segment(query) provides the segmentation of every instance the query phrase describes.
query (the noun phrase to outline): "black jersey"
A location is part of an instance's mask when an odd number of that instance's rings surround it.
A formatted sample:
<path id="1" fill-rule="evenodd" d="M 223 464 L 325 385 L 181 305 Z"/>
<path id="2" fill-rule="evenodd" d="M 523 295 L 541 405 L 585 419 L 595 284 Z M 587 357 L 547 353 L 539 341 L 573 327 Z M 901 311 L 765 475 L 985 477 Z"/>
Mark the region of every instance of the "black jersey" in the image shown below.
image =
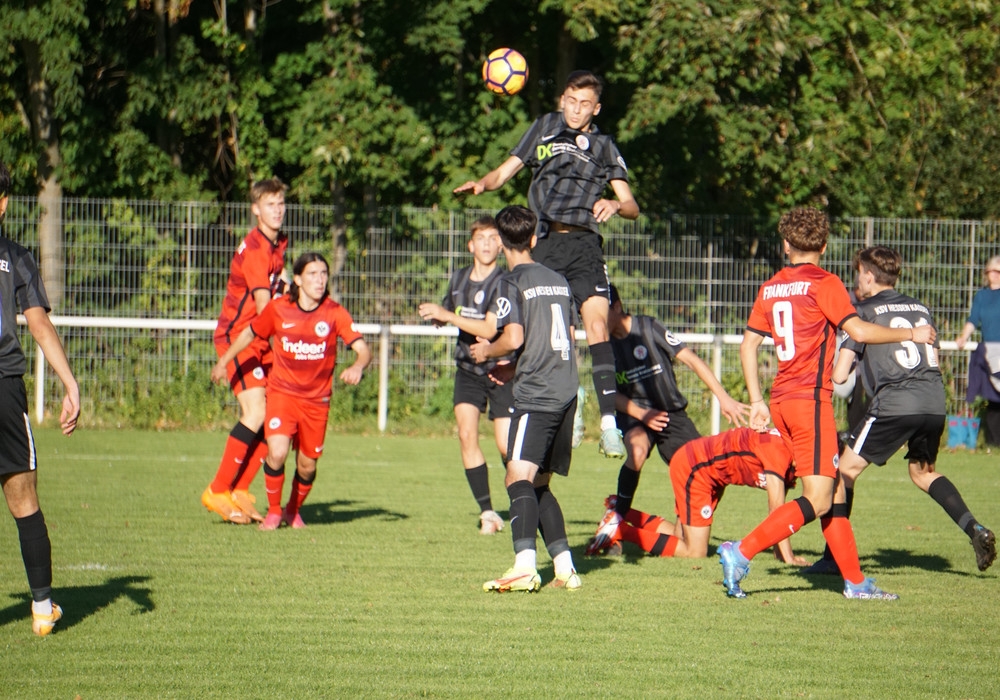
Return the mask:
<path id="1" fill-rule="evenodd" d="M 553 112 L 542 116 L 534 122 L 511 153 L 532 170 L 532 178 L 528 194 L 529 206 L 538 216 L 538 236 L 547 236 L 550 221 L 579 227 L 596 233 L 600 230 L 592 208 L 612 180 L 627 180 L 627 167 L 611 136 L 602 134 L 593 123 L 587 133 L 567 127 L 561 112 Z"/>
<path id="2" fill-rule="evenodd" d="M 483 320 L 495 297 L 499 281 L 503 273 L 499 266 L 495 268 L 485 280 L 477 281 L 470 279 L 474 267 L 470 265 L 455 271 L 450 280 L 442 306 L 464 318 Z M 458 367 L 478 375 L 485 375 L 495 364 L 495 360 L 478 365 L 470 354 L 470 346 L 476 342 L 477 337 L 460 329 L 454 355 Z"/>
<path id="3" fill-rule="evenodd" d="M 615 360 L 617 391 L 644 408 L 668 411 L 680 411 L 686 408 L 687 400 L 679 391 L 673 369 L 673 363 L 676 355 L 687 346 L 672 334 L 657 320 L 648 316 L 631 316 L 631 330 L 625 338 L 610 337 Z"/>
<path id="4" fill-rule="evenodd" d="M 938 343 L 919 345 L 911 341 L 896 343 L 862 345 L 848 338 L 844 343 L 845 347 L 857 353 L 860 359 L 858 373 L 871 399 L 867 409 L 870 414 L 880 416 L 926 414 L 946 415 L 944 386 L 938 363 Z M 910 328 L 935 323 L 927 308 L 917 300 L 890 288 L 856 304 L 860 318 L 884 327 L 897 328 Z"/>
<path id="5" fill-rule="evenodd" d="M 518 265 L 502 277 L 499 292 L 493 308 L 500 329 L 509 324 L 518 324 L 524 328 L 524 342 L 518 356 L 513 390 L 515 407 L 528 411 L 556 412 L 565 409 L 576 397 L 579 384 L 571 327 L 576 325 L 575 306 L 568 282 L 561 275 L 538 263 L 527 263 Z"/>
<path id="6" fill-rule="evenodd" d="M 0 378 L 23 376 L 26 370 L 26 360 L 17 334 L 16 315 L 19 309 L 23 311 L 30 308 L 41 307 L 48 312 L 50 308 L 37 266 L 31 254 L 21 246 L 0 235 Z"/>

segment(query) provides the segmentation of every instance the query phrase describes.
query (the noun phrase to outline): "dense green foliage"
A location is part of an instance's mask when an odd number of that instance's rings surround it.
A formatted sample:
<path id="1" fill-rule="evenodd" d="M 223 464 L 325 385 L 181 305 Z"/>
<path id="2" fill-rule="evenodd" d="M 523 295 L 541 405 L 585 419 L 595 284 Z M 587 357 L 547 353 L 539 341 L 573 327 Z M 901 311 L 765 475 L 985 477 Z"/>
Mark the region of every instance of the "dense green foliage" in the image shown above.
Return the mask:
<path id="1" fill-rule="evenodd" d="M 36 431 L 42 500 L 53 543 L 54 597 L 66 613 L 53 635 L 39 640 L 30 634 L 29 601 L 12 518 L 0 518 L 5 565 L 0 568 L 0 646 L 5 651 L 1 698 L 423 698 L 518 697 L 565 698 L 995 698 L 1000 648 L 1000 609 L 995 603 L 998 565 L 980 574 L 967 538 L 932 500 L 910 484 L 900 455 L 860 477 L 852 518 L 864 570 L 902 598 L 896 602 L 843 600 L 837 577 L 803 576 L 763 553 L 753 561 L 745 601 L 726 598 L 717 559 L 679 560 L 645 557 L 629 544 L 621 558 L 586 558 L 581 552 L 603 511 L 602 500 L 614 486 L 619 464 L 599 456 L 593 442 L 576 451 L 570 477 L 553 480 L 583 588 L 575 593 L 543 588 L 538 594 L 485 594 L 481 582 L 500 574 L 512 561 L 510 533 L 481 537 L 455 440 L 330 434 L 313 489 L 301 512 L 308 528 L 267 532 L 223 523 L 203 509 L 198 500 L 218 461 L 226 433 L 80 432 L 67 439 L 50 429 Z M 944 453 L 938 465 L 961 490 L 975 515 L 993 528 L 1000 520 L 996 456 Z M 755 488 L 730 487 L 715 516 L 711 546 L 744 534 L 766 514 L 766 497 Z M 656 456 L 645 466 L 635 506 L 669 516 L 673 503 L 668 471 Z M 813 560 L 824 547 L 818 521 L 793 536 L 794 550 Z M 501 469 L 489 450 L 494 505 L 507 516 Z M 545 582 L 552 578 L 552 564 L 542 549 L 538 566 Z M 260 476 L 251 489 L 264 501 Z"/>
<path id="2" fill-rule="evenodd" d="M 171 0 L 11 0 L 0 5 L 0 158 L 13 164 L 19 195 L 57 183 L 66 195 L 240 201 L 254 178 L 275 173 L 293 185 L 293 199 L 341 204 L 346 212 L 372 211 L 379 204 L 462 206 L 450 193 L 453 186 L 498 164 L 530 119 L 552 108 L 566 73 L 575 68 L 590 68 L 608 78 L 600 126 L 615 135 L 631 168 L 634 190 L 645 213 L 655 219 L 672 212 L 748 213 L 766 217 L 794 203 L 826 204 L 834 214 L 992 218 L 1000 208 L 999 148 L 993 116 L 1000 96 L 1000 7 L 980 0 L 811 2 L 796 0 L 639 0 L 589 2 L 505 0 L 286 0 L 281 3 Z M 497 98 L 479 86 L 479 64 L 488 51 L 504 44 L 524 52 L 531 68 L 529 86 L 515 98 Z M 524 194 L 524 175 L 502 191 L 475 201 L 485 208 Z"/>

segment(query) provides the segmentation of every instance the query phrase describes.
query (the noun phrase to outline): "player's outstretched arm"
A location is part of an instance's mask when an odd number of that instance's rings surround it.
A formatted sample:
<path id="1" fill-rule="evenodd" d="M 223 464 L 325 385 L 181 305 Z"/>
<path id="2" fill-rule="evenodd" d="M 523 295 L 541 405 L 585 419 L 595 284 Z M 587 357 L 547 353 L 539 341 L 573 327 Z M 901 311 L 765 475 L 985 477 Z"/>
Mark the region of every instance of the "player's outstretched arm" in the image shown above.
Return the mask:
<path id="1" fill-rule="evenodd" d="M 235 359 L 237 355 L 249 346 L 253 340 L 254 334 L 251 328 L 247 326 L 226 350 L 216 363 L 211 371 L 210 377 L 213 382 L 222 384 L 227 378 L 226 366 Z"/>
<path id="2" fill-rule="evenodd" d="M 686 347 L 676 354 L 677 359 L 694 371 L 697 375 L 719 400 L 721 412 L 728 419 L 731 424 L 744 427 L 747 423 L 747 414 L 750 408 L 748 405 L 737 401 L 731 397 L 715 376 L 710 367 L 692 350 Z"/>
<path id="3" fill-rule="evenodd" d="M 76 427 L 80 411 L 80 401 L 79 386 L 73 374 L 60 339 L 44 307 L 31 307 L 23 311 L 31 335 L 42 351 L 46 359 L 57 375 L 63 385 L 65 393 L 60 416 L 60 425 L 64 435 L 71 435 Z"/>
<path id="4" fill-rule="evenodd" d="M 758 350 L 764 339 L 760 334 L 746 330 L 740 348 L 741 363 L 750 401 L 749 427 L 759 432 L 765 431 L 770 421 L 770 414 L 768 406 L 764 401 L 758 371 Z"/>
<path id="5" fill-rule="evenodd" d="M 478 337 L 477 342 L 470 347 L 470 354 L 478 364 L 492 358 L 498 358 L 508 355 L 517 350 L 523 345 L 524 337 L 524 328 L 519 324 L 512 323 L 505 326 L 502 333 L 492 342 L 483 337 Z"/>
<path id="6" fill-rule="evenodd" d="M 524 163 L 515 156 L 511 156 L 498 167 L 479 180 L 475 181 L 468 181 L 453 190 L 454 194 L 469 193 L 477 195 L 485 191 L 493 191 L 501 187 L 524 167 Z"/>
<path id="7" fill-rule="evenodd" d="M 865 321 L 855 316 L 845 321 L 842 328 L 855 341 L 867 344 L 875 344 L 898 343 L 910 341 L 920 344 L 926 344 L 933 343 L 936 339 L 936 331 L 931 324 L 921 325 L 911 328 L 889 328 Z"/>
<path id="8" fill-rule="evenodd" d="M 493 338 L 497 334 L 496 315 L 488 311 L 485 319 L 472 319 L 461 316 L 437 304 L 431 303 L 423 303 L 418 306 L 418 313 L 424 321 L 431 321 L 437 325 L 451 324 L 463 331 L 476 336 L 488 338 Z"/>
<path id="9" fill-rule="evenodd" d="M 664 431 L 669 423 L 669 416 L 668 412 L 657 409 L 645 408 L 639 405 L 621 393 L 617 393 L 615 399 L 615 405 L 616 411 L 623 413 L 641 422 L 651 430 L 658 432 Z"/>
<path id="10" fill-rule="evenodd" d="M 363 370 L 369 366 L 372 360 L 372 354 L 369 347 L 364 339 L 359 338 L 349 347 L 356 352 L 356 359 L 354 363 L 343 371 L 340 376 L 341 381 L 349 385 L 358 385 L 363 375 Z"/>
<path id="11" fill-rule="evenodd" d="M 611 185 L 617 199 L 598 199 L 593 208 L 593 213 L 598 222 L 605 222 L 616 214 L 624 218 L 632 220 L 636 219 L 641 211 L 626 180 L 612 180 Z"/>

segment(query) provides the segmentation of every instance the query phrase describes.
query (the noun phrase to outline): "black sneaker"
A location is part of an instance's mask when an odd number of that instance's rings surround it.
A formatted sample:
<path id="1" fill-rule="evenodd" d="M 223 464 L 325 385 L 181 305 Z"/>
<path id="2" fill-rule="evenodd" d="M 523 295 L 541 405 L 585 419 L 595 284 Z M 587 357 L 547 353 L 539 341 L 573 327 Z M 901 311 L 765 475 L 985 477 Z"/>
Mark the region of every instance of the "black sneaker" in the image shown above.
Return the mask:
<path id="1" fill-rule="evenodd" d="M 973 547 L 976 555 L 977 565 L 980 571 L 985 571 L 993 563 L 996 558 L 996 545 L 994 532 L 982 526 L 977 524 L 974 531 L 971 541 Z"/>
<path id="2" fill-rule="evenodd" d="M 813 574 L 822 575 L 828 575 L 841 576 L 840 571 L 836 561 L 831 558 L 823 558 L 818 560 L 810 566 L 801 569 L 801 573 L 809 575 Z"/>

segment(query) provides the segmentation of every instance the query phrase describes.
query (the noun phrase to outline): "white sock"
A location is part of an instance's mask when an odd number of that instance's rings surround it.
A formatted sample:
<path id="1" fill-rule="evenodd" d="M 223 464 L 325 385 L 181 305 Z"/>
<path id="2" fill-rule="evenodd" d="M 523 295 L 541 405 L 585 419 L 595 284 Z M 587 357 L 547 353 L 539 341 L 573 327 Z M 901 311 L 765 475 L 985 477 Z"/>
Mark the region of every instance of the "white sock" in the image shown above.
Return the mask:
<path id="1" fill-rule="evenodd" d="M 567 550 L 560 553 L 553 558 L 553 562 L 554 570 L 556 575 L 569 575 L 574 569 L 571 551 Z"/>
<path id="2" fill-rule="evenodd" d="M 34 614 L 51 615 L 53 611 L 51 598 L 43 601 L 32 601 L 32 613 Z"/>
<path id="3" fill-rule="evenodd" d="M 532 570 L 536 569 L 536 550 L 532 549 L 526 549 L 516 553 L 515 557 L 514 568 L 521 570 Z"/>
<path id="4" fill-rule="evenodd" d="M 601 430 L 602 432 L 606 430 L 613 429 L 617 428 L 616 420 L 614 415 L 604 415 L 601 419 Z"/>

